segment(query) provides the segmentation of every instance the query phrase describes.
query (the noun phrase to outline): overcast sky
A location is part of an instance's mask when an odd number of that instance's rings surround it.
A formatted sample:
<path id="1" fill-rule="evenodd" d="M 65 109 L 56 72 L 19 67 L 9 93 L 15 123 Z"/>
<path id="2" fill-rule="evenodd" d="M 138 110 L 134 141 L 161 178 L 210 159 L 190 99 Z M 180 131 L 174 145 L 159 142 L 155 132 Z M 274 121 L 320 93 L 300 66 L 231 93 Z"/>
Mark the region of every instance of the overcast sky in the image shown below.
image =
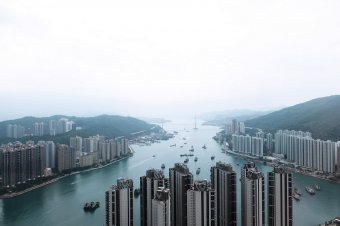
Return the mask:
<path id="1" fill-rule="evenodd" d="M 169 1 L 153 0 L 39 0 L 1 0 L 0 8 L 0 121 L 27 115 L 43 116 L 57 114 L 77 115 L 118 114 L 136 116 L 149 116 L 170 117 L 174 115 L 194 115 L 203 112 L 230 109 L 243 109 L 266 110 L 295 104 L 318 97 L 339 94 L 340 86 L 340 0 L 297 0 L 281 1 L 259 0 L 173 0 Z"/>

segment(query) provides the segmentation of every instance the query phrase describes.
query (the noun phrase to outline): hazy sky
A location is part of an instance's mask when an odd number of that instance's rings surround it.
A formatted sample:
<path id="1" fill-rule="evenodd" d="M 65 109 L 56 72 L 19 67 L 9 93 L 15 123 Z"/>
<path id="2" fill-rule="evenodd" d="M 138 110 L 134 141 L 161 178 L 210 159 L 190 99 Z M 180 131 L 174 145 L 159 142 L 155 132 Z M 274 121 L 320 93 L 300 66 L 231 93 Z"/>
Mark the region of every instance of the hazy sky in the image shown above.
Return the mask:
<path id="1" fill-rule="evenodd" d="M 0 8 L 0 120 L 8 119 L 26 115 L 42 116 L 56 114 L 81 115 L 93 115 L 107 113 L 137 116 L 152 116 L 169 117 L 180 114 L 193 115 L 203 112 L 228 109 L 270 109 L 294 104 L 318 97 L 339 94 L 340 86 L 340 0 L 297 0 L 281 1 L 259 0 L 173 0 L 169 1 L 153 0 L 53 0 L 1 0 Z"/>

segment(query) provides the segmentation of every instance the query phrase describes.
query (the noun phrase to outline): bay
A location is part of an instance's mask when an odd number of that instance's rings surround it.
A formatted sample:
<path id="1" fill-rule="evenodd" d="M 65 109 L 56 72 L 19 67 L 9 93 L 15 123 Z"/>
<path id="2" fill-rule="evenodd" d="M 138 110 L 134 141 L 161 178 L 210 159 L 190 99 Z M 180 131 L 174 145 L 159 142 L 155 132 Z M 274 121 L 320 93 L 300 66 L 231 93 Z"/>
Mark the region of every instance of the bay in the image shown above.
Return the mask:
<path id="1" fill-rule="evenodd" d="M 41 225 L 72 226 L 76 225 L 89 226 L 103 226 L 105 214 L 104 193 L 119 178 L 129 178 L 133 179 L 135 187 L 139 187 L 139 177 L 145 174 L 146 169 L 159 168 L 163 162 L 165 166 L 164 173 L 168 178 L 168 170 L 177 162 L 183 162 L 185 158 L 178 155 L 188 153 L 191 146 L 195 148 L 194 155 L 198 157 L 198 161 L 194 163 L 194 157 L 189 157 L 188 166 L 196 179 L 205 179 L 210 180 L 210 167 L 215 165 L 217 161 L 223 161 L 232 165 L 239 178 L 241 166 L 247 161 L 242 159 L 222 153 L 220 147 L 212 138 L 220 129 L 212 126 L 199 126 L 198 130 L 193 130 L 194 123 L 189 121 L 178 121 L 164 124 L 164 128 L 170 132 L 179 131 L 175 138 L 148 146 L 132 145 L 135 152 L 132 157 L 125 159 L 105 168 L 69 176 L 47 186 L 11 199 L 0 200 L 0 225 L 8 226 Z M 340 184 L 294 173 L 294 186 L 299 188 L 302 193 L 301 202 L 294 201 L 294 225 L 303 226 L 315 225 L 340 215 Z M 100 201 L 101 207 L 92 213 L 85 213 L 82 208 L 85 202 Z M 319 184 L 322 188 L 316 195 L 312 196 L 305 192 L 304 186 Z M 139 225 L 140 216 L 139 211 L 139 197 L 134 199 L 134 213 L 135 225 Z M 257 167 L 265 174 L 273 168 L 256 162 Z M 240 181 L 237 185 L 238 191 L 238 221 L 240 224 Z M 197 167 L 201 167 L 201 174 L 195 174 Z M 215 156 L 215 160 L 211 160 L 211 156 Z M 205 144 L 207 149 L 201 148 Z M 176 143 L 175 147 L 169 146 Z"/>

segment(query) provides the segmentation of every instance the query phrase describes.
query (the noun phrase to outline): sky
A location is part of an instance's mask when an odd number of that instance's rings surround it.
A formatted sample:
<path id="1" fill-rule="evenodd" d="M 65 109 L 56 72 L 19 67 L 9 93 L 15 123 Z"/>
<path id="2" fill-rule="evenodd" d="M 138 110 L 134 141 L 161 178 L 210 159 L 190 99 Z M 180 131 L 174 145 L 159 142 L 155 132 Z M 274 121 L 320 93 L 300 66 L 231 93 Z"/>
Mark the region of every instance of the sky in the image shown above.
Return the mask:
<path id="1" fill-rule="evenodd" d="M 174 0 L 170 1 L 154 0 L 126 0 L 122 1 L 104 0 L 1 0 L 0 8 L 0 121 L 29 115 L 44 116 L 59 114 L 86 116 L 104 114 L 114 114 L 149 117 L 170 117 L 182 115 L 191 116 L 206 112 L 234 109 L 268 110 L 296 104 L 318 97 L 339 94 L 340 84 L 340 0 L 286 0 L 280 1 L 258 0 Z"/>

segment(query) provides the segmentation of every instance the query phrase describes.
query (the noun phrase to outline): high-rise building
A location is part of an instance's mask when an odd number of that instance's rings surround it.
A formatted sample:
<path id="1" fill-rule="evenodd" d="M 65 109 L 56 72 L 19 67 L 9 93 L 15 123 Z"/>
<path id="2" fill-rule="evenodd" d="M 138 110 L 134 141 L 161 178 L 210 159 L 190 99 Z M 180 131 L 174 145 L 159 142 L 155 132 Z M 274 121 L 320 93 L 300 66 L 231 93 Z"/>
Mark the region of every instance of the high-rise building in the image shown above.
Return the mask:
<path id="1" fill-rule="evenodd" d="M 78 136 L 74 137 L 70 137 L 70 148 L 74 148 L 75 152 L 76 151 L 78 157 L 82 151 L 83 144 L 83 140 L 82 137 Z"/>
<path id="2" fill-rule="evenodd" d="M 232 134 L 237 134 L 239 130 L 238 125 L 237 119 L 233 119 L 232 122 L 231 126 Z"/>
<path id="3" fill-rule="evenodd" d="M 158 188 L 158 190 L 156 191 L 154 199 L 152 199 L 152 214 L 153 212 L 151 226 L 170 226 L 170 190 L 166 188 Z"/>
<path id="4" fill-rule="evenodd" d="M 283 167 L 275 166 L 272 172 L 268 172 L 268 189 L 267 193 L 268 197 L 268 226 L 293 226 L 293 207 L 292 194 L 293 190 L 292 179 L 292 173 L 287 173 Z"/>
<path id="5" fill-rule="evenodd" d="M 55 168 L 56 166 L 56 149 L 55 145 L 53 141 L 47 141 L 46 143 L 45 141 L 46 164 L 46 168 Z"/>
<path id="6" fill-rule="evenodd" d="M 40 177 L 44 176 L 45 166 L 45 151 L 44 146 L 40 145 L 23 145 L 21 144 L 16 146 L 6 146 L 0 150 L 0 160 L 1 166 L 0 172 L 2 172 L 2 186 L 5 187 L 14 186 L 18 184 L 24 183 L 31 180 L 34 180 Z"/>
<path id="7" fill-rule="evenodd" d="M 211 186 L 215 191 L 215 218 L 214 216 L 216 226 L 236 226 L 237 221 L 236 216 L 237 218 L 236 197 L 236 174 L 233 170 L 231 165 L 221 162 L 217 162 L 215 167 L 211 167 Z"/>
<path id="8" fill-rule="evenodd" d="M 241 134 L 245 134 L 245 123 L 243 122 L 239 122 L 239 133 Z"/>
<path id="9" fill-rule="evenodd" d="M 254 226 L 265 226 L 265 211 L 264 178 L 262 173 L 257 170 L 254 163 L 250 162 L 245 164 L 241 170 L 241 211 L 242 225 L 245 226 L 251 225 Z"/>
<path id="10" fill-rule="evenodd" d="M 25 128 L 23 126 L 14 124 L 15 125 L 9 124 L 7 125 L 6 126 L 6 137 L 11 138 L 21 138 L 25 136 Z"/>
<path id="11" fill-rule="evenodd" d="M 164 187 L 164 188 L 168 187 L 167 182 L 162 171 L 160 170 L 155 169 L 151 169 L 146 171 L 146 176 L 144 176 L 140 177 L 140 190 L 141 188 L 140 195 L 141 193 L 140 200 L 140 204 L 141 216 L 140 218 L 141 222 L 141 226 L 151 226 L 153 217 L 151 216 L 153 215 L 152 200 L 154 199 L 159 187 Z"/>
<path id="12" fill-rule="evenodd" d="M 75 168 L 75 153 L 74 149 L 72 149 L 67 145 L 62 144 L 58 144 L 57 147 L 57 155 L 58 163 L 57 168 L 59 172 L 61 172 L 65 170 L 69 170 L 70 169 Z"/>
<path id="13" fill-rule="evenodd" d="M 57 125 L 55 120 L 50 120 L 49 123 L 49 135 L 54 136 L 56 135 Z"/>
<path id="14" fill-rule="evenodd" d="M 170 176 L 169 180 L 171 199 L 170 201 L 171 205 L 171 226 L 187 226 L 187 190 L 192 186 L 193 176 L 186 165 L 181 163 L 176 163 L 174 167 L 169 169 L 169 176 Z"/>
<path id="15" fill-rule="evenodd" d="M 105 220 L 106 222 L 106 226 L 133 226 L 133 181 L 130 179 L 117 179 L 117 185 L 113 185 L 112 188 L 105 193 L 105 200 L 106 216 Z"/>
<path id="16" fill-rule="evenodd" d="M 265 145 L 266 149 L 266 153 L 264 154 L 267 154 L 272 153 L 274 144 L 273 141 L 273 135 L 271 133 L 267 133 L 266 136 Z"/>
<path id="17" fill-rule="evenodd" d="M 338 143 L 337 150 L 337 173 L 340 173 L 340 143 Z"/>
<path id="18" fill-rule="evenodd" d="M 248 135 L 244 136 L 245 135 L 237 135 L 233 134 L 232 137 L 232 143 L 233 151 L 241 152 L 242 153 L 259 157 L 262 157 L 263 155 L 263 146 L 264 148 L 263 142 L 263 138 L 257 137 L 252 137 Z"/>
<path id="19" fill-rule="evenodd" d="M 36 122 L 35 124 L 34 122 L 34 136 L 44 136 L 45 134 L 45 126 L 44 122 L 39 122 L 41 123 Z"/>
<path id="20" fill-rule="evenodd" d="M 215 225 L 215 206 L 216 208 L 215 201 L 216 203 L 215 190 L 211 189 L 207 181 L 203 180 L 204 181 L 195 181 L 191 188 L 187 192 L 187 226 L 211 226 Z"/>

